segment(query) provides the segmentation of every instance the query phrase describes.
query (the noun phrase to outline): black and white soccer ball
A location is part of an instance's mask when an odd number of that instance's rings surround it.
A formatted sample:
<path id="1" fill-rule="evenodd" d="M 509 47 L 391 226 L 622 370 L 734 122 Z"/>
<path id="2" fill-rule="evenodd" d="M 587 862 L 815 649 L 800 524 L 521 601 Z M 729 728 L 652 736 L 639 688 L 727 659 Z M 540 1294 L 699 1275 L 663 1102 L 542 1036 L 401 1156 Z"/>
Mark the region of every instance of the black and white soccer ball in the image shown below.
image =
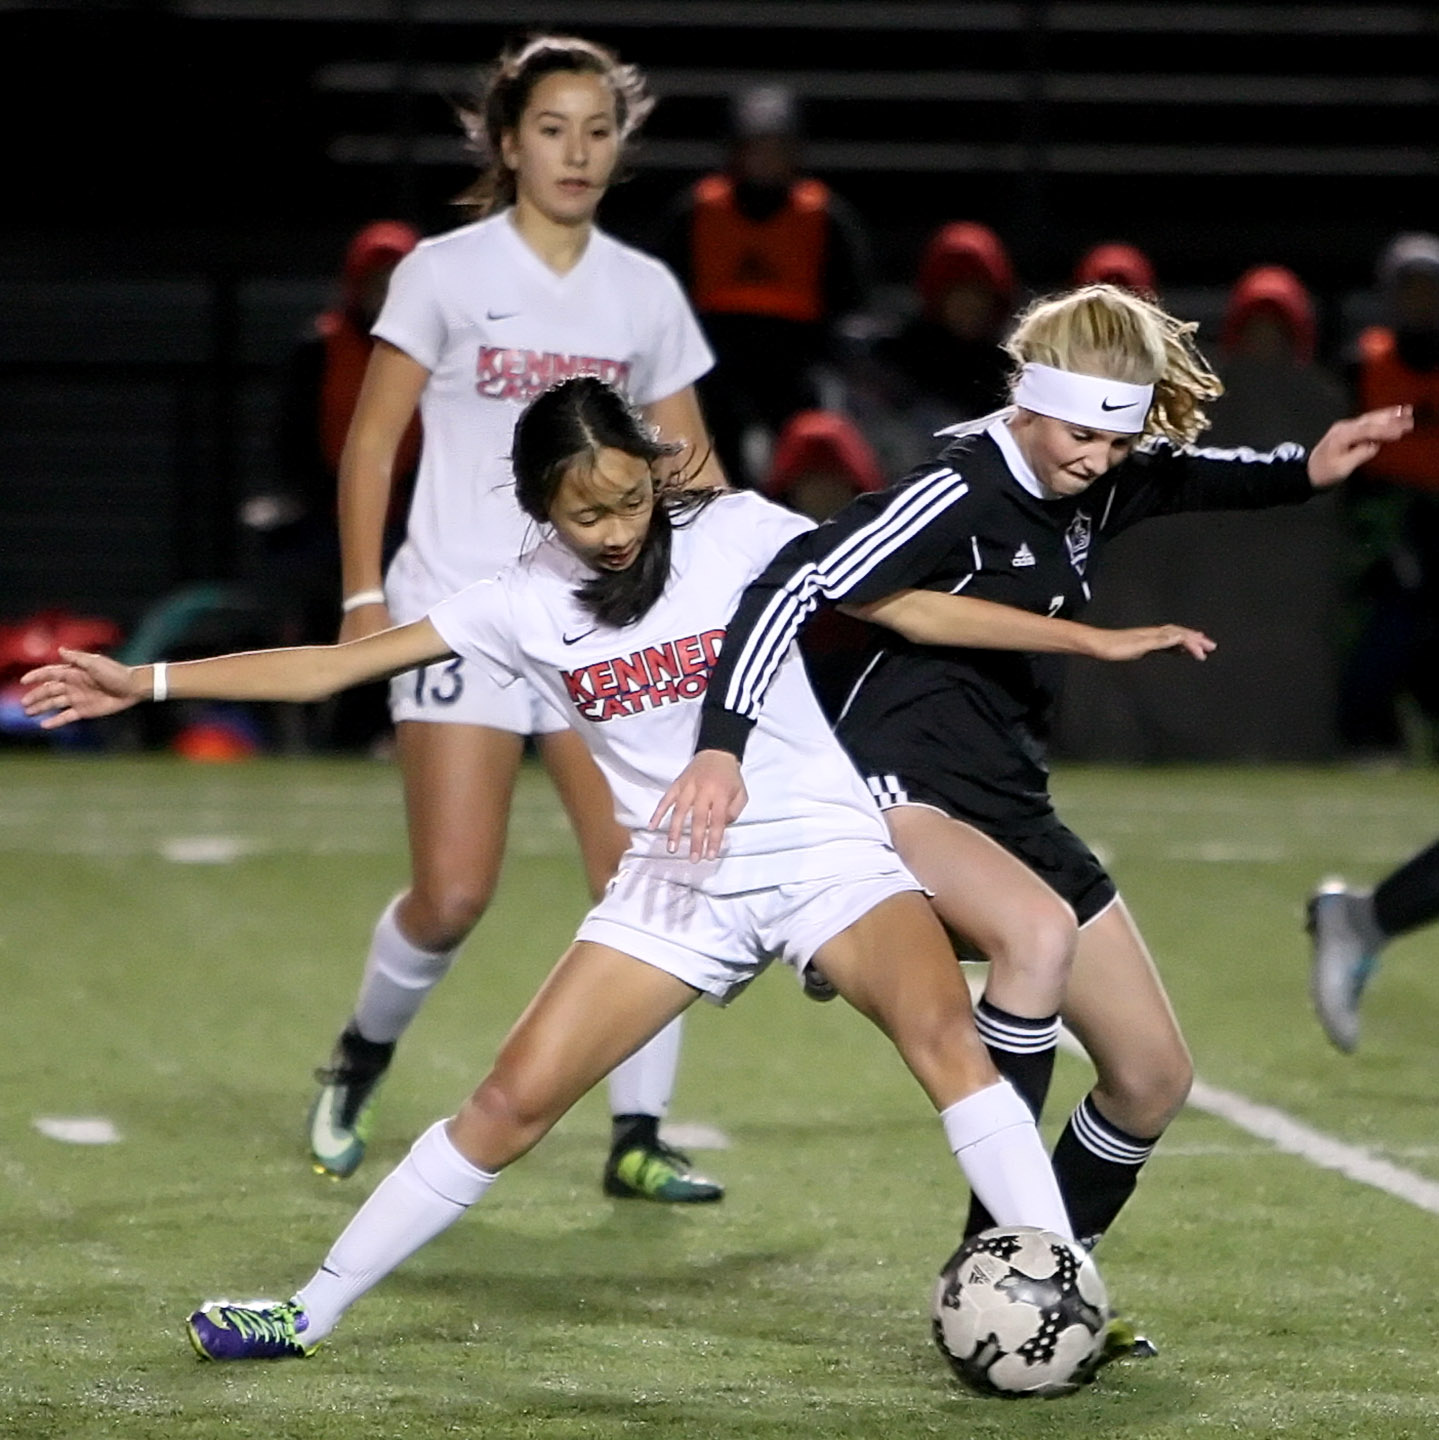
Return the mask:
<path id="1" fill-rule="evenodd" d="M 1083 1248 L 1053 1232 L 1032 1227 L 998 1227 L 969 1238 L 942 1269 L 934 1292 L 933 1331 L 936 1342 L 962 1382 L 988 1395 L 1049 1397 L 1069 1393 L 1090 1377 L 1103 1350 L 1110 1313 L 1106 1288 L 1091 1256 Z"/>

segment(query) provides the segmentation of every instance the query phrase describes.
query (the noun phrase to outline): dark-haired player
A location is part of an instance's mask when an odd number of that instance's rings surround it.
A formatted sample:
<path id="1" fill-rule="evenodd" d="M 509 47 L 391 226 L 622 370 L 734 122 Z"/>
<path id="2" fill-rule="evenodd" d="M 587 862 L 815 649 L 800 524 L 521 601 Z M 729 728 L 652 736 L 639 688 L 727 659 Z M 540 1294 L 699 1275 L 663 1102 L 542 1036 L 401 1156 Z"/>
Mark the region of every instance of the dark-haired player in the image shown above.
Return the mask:
<path id="1" fill-rule="evenodd" d="M 968 993 L 934 913 L 892 847 L 883 821 L 824 718 L 795 651 L 779 665 L 748 754 L 749 802 L 732 820 L 722 855 L 694 864 L 651 818 L 665 785 L 692 749 L 716 650 L 740 591 L 809 520 L 752 494 L 697 492 L 655 479 L 673 453 L 609 385 L 585 376 L 547 390 L 522 416 L 513 446 L 517 498 L 525 513 L 552 532 L 514 566 L 437 604 L 426 617 L 353 642 L 131 668 L 100 656 L 64 651 L 64 663 L 31 672 L 25 706 L 48 728 L 121 710 L 147 697 L 297 700 L 457 656 L 490 670 L 500 682 L 534 684 L 563 715 L 602 769 L 631 842 L 613 881 L 502 1045 L 492 1070 L 452 1119 L 434 1124 L 372 1193 L 307 1283 L 287 1302 L 212 1302 L 189 1317 L 190 1340 L 209 1359 L 246 1360 L 306 1356 L 356 1299 L 483 1196 L 502 1169 L 528 1152 L 581 1095 L 701 996 L 724 1004 L 776 959 L 802 974 L 819 965 L 828 983 L 888 1035 L 940 1115 L 946 1138 L 972 1186 L 999 1221 L 1072 1233 L 1031 1113 L 1011 1085 L 1000 1077 L 975 1031 Z M 1040 633 L 1063 647 L 1104 633 L 950 596 L 891 596 L 868 612 L 917 639 L 1006 644 Z M 1115 658 L 1200 640 L 1178 626 L 1110 633 Z"/>
<path id="2" fill-rule="evenodd" d="M 545 35 L 502 55 L 466 124 L 487 165 L 463 200 L 480 220 L 425 241 L 397 267 L 375 329 L 376 344 L 343 457 L 340 499 L 346 641 L 418 619 L 440 600 L 514 561 L 533 540 L 532 525 L 515 503 L 508 457 L 515 420 L 526 402 L 566 375 L 589 373 L 613 382 L 670 439 L 685 440 L 700 457 L 709 449 L 693 386 L 713 360 L 677 281 L 659 262 L 615 241 L 594 225 L 596 210 L 631 137 L 651 107 L 640 74 L 602 47 L 576 37 Z M 608 791 L 584 747 L 547 700 L 526 681 L 502 687 L 484 669 L 457 656 L 395 677 L 390 691 L 408 819 L 412 882 L 382 913 L 376 925 L 352 1017 L 339 1038 L 310 1116 L 310 1147 L 317 1170 L 350 1175 L 363 1159 L 375 1089 L 399 1040 L 486 909 L 500 873 L 513 788 L 527 737 L 532 735 L 575 829 L 592 895 L 599 896 L 625 846 Z M 678 1025 L 620 1067 L 609 1082 L 615 1133 L 603 1183 L 608 1194 L 674 1202 L 713 1201 L 724 1193 L 658 1137 L 679 1062 Z M 382 537 L 397 448 L 418 406 L 424 442 L 405 543 L 382 576 Z M 710 465 L 701 478 L 723 483 Z"/>

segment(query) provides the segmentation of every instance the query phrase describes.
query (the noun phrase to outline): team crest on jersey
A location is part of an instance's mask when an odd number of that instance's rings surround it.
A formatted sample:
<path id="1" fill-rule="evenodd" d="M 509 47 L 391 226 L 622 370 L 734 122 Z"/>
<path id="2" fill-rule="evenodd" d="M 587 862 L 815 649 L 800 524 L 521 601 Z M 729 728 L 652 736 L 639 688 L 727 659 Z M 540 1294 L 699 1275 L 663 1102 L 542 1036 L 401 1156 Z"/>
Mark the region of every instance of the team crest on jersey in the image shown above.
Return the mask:
<path id="1" fill-rule="evenodd" d="M 1026 542 L 1021 542 L 1012 559 L 1012 567 L 1023 568 L 1033 567 L 1036 563 L 1035 556 Z"/>
<path id="2" fill-rule="evenodd" d="M 1087 512 L 1081 510 L 1076 512 L 1065 534 L 1065 543 L 1071 564 L 1078 574 L 1083 575 L 1086 566 L 1092 538 L 1092 520 Z"/>
<path id="3" fill-rule="evenodd" d="M 720 628 L 669 641 L 562 673 L 570 699 L 580 714 L 591 721 L 602 722 L 703 696 L 725 632 Z"/>
<path id="4" fill-rule="evenodd" d="M 527 402 L 561 380 L 577 375 L 594 375 L 627 394 L 631 368 L 630 363 L 600 357 L 569 355 L 516 348 L 480 346 L 476 366 L 476 391 L 487 398 Z"/>

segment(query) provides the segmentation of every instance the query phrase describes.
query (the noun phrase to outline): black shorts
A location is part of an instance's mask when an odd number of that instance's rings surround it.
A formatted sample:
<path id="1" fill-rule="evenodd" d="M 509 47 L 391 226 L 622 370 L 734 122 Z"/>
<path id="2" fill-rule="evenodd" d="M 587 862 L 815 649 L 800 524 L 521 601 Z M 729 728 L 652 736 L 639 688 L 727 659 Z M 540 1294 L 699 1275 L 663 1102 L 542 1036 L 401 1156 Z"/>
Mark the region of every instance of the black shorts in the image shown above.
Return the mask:
<path id="1" fill-rule="evenodd" d="M 975 816 L 936 790 L 902 776 L 890 773 L 866 777 L 867 785 L 882 811 L 906 805 L 925 805 L 978 830 L 1010 852 L 1071 905 L 1081 928 L 1102 913 L 1117 897 L 1117 888 L 1094 853 L 1050 811 L 1003 821 Z"/>

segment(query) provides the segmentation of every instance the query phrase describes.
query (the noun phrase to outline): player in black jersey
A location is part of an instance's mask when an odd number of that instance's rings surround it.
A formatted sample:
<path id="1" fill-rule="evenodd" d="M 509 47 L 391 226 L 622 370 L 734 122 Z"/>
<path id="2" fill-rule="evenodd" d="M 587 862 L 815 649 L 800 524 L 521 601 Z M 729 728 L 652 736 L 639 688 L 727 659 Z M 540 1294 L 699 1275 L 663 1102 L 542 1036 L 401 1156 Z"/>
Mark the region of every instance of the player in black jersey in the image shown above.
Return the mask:
<path id="1" fill-rule="evenodd" d="M 744 802 L 739 760 L 777 663 L 805 618 L 824 602 L 864 603 L 906 587 L 963 594 L 1065 619 L 1089 601 L 1099 555 L 1111 536 L 1148 517 L 1188 510 L 1253 508 L 1294 502 L 1338 483 L 1413 425 L 1407 410 L 1390 408 L 1336 423 L 1307 455 L 1295 444 L 1266 453 L 1193 447 L 1206 422 L 1203 406 L 1223 388 L 1192 342 L 1194 328 L 1132 293 L 1098 284 L 1032 305 L 1007 344 L 1017 367 L 1009 408 L 956 429 L 934 462 L 888 490 L 858 498 L 829 523 L 790 542 L 740 598 L 707 697 L 694 760 L 661 802 L 676 847 L 687 824 L 692 855 L 715 854 L 726 821 Z M 1039 1114 L 1049 1086 L 1061 1017 L 1084 1044 L 1097 1070 L 1097 1084 L 1072 1115 L 1055 1149 L 1055 1168 L 1077 1235 L 1095 1240 L 1109 1227 L 1193 1082 L 1190 1056 L 1149 952 L 1103 864 L 1053 813 L 1044 746 L 1058 678 L 1053 655 L 922 645 L 877 632 L 875 653 L 837 718 L 838 732 L 886 815 L 895 844 L 950 929 L 992 962 L 976 1020 L 998 1066 Z M 976 1204 L 969 1232 L 989 1223 Z"/>

